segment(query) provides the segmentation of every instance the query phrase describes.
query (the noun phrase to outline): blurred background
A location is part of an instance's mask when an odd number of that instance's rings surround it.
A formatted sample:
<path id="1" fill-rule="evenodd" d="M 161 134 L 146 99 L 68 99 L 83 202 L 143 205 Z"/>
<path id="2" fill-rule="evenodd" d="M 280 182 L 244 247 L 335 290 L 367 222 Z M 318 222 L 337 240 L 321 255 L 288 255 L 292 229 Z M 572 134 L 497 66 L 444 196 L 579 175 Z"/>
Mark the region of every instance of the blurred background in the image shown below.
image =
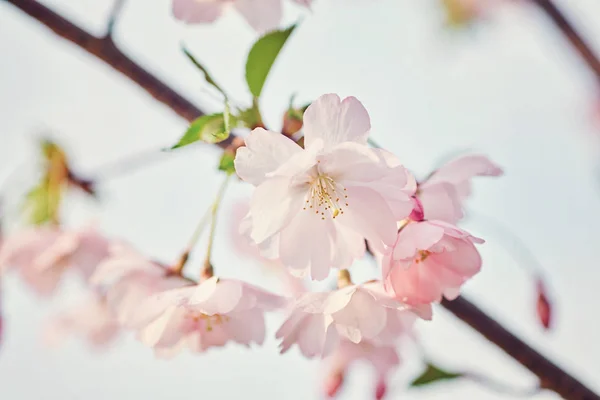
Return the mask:
<path id="1" fill-rule="evenodd" d="M 443 0 L 316 0 L 310 13 L 285 1 L 285 25 L 303 19 L 274 66 L 265 88 L 261 106 L 268 125 L 278 129 L 292 93 L 301 105 L 327 92 L 357 96 L 371 113 L 373 139 L 396 154 L 420 179 L 453 155 L 468 152 L 484 153 L 506 170 L 501 179 L 477 178 L 464 227 L 487 241 L 481 248 L 485 269 L 466 286 L 465 294 L 512 331 L 594 389 L 600 392 L 600 328 L 597 291 L 600 279 L 597 251 L 600 234 L 600 97 L 598 82 L 546 16 L 529 1 L 481 1 L 483 14 L 464 26 L 449 26 Z M 6 179 L 8 231 L 15 227 L 22 194 L 34 183 L 40 136 L 50 136 L 65 148 L 76 170 L 91 176 L 116 160 L 140 153 L 154 153 L 176 142 L 188 124 L 115 71 L 82 50 L 62 40 L 6 2 L 0 1 L 0 182 Z M 7 399 L 224 399 L 322 399 L 323 367 L 316 361 L 305 360 L 296 349 L 281 357 L 272 334 L 263 346 L 249 349 L 233 345 L 195 356 L 186 352 L 171 361 L 155 359 L 152 352 L 127 335 L 107 350 L 95 351 L 75 338 L 58 349 L 46 349 L 42 340 L 43 326 L 55 313 L 80 301 L 84 289 L 76 282 L 65 282 L 58 296 L 49 301 L 37 299 L 15 275 L 3 278 L 4 338 L 0 352 L 0 398 Z M 64 215 L 70 227 L 96 220 L 106 234 L 133 242 L 144 253 L 169 263 L 180 253 L 223 177 L 215 171 L 221 152 L 213 145 L 195 145 L 174 152 L 157 154 L 142 168 L 109 174 L 99 184 L 99 202 L 74 193 L 68 197 Z M 170 14 L 170 0 L 128 0 L 115 29 L 116 44 L 127 54 L 210 113 L 222 107 L 201 76 L 180 51 L 182 41 L 237 101 L 249 103 L 244 77 L 245 57 L 257 35 L 233 12 L 212 25 L 189 28 L 177 23 Z M 536 378 L 441 307 L 432 322 L 418 325 L 420 342 L 433 361 L 447 369 L 477 371 L 516 388 L 534 387 Z M 233 210 L 248 200 L 252 188 L 237 181 L 227 192 L 215 242 L 214 263 L 220 275 L 240 278 L 281 293 L 283 288 L 273 271 L 232 250 Z M 468 381 L 459 380 L 407 390 L 406 386 L 423 368 L 418 352 L 410 347 L 403 349 L 404 362 L 390 383 L 389 399 L 515 399 Z M 54 0 L 42 2 L 93 34 L 103 34 L 111 0 Z M 600 4 L 594 0 L 555 0 L 600 55 Z M 374 377 L 368 365 L 358 365 L 348 374 L 341 399 L 372 399 Z M 537 320 L 535 283 L 531 270 L 543 272 L 553 303 L 554 328 L 546 333 Z M 378 276 L 375 267 L 367 260 L 352 267 L 357 280 Z M 190 265 L 198 270 L 203 257 L 201 244 Z M 273 334 L 283 316 L 269 317 L 268 328 Z M 555 394 L 543 392 L 532 398 L 553 400 Z"/>

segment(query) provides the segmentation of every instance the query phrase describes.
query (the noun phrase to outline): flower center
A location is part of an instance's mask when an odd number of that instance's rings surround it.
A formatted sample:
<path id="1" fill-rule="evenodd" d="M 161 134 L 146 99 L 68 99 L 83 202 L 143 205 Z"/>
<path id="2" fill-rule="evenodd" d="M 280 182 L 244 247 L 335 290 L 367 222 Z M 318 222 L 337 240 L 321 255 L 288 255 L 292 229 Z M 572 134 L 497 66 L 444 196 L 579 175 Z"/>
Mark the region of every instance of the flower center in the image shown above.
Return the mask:
<path id="1" fill-rule="evenodd" d="M 428 257 L 428 256 L 432 254 L 432 252 L 428 250 L 420 250 L 419 249 L 418 254 L 415 258 L 415 263 L 417 263 L 424 262 Z"/>
<path id="2" fill-rule="evenodd" d="M 344 213 L 342 205 L 348 207 L 348 196 L 344 187 L 334 181 L 331 177 L 324 175 L 318 175 L 309 183 L 310 187 L 303 210 L 308 210 L 313 211 L 317 214 L 321 214 L 321 219 L 325 221 L 326 214 L 331 215 L 333 219 Z"/>
<path id="3" fill-rule="evenodd" d="M 209 332 L 213 330 L 213 325 L 219 325 L 225 322 L 229 322 L 229 316 L 217 314 L 213 315 L 209 315 L 196 311 L 188 310 L 187 318 L 188 318 L 195 322 L 199 327 L 203 326 L 206 331 Z"/>

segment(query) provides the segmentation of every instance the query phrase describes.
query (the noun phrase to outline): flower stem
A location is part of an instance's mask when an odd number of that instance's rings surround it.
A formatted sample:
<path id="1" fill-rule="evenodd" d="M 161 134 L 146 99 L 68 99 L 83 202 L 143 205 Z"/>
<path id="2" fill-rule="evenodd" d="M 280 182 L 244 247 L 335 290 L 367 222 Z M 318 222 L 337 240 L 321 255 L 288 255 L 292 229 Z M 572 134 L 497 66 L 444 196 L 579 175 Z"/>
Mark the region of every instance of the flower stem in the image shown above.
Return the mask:
<path id="1" fill-rule="evenodd" d="M 215 234 L 218 210 L 224 194 L 226 188 L 230 180 L 231 174 L 227 174 L 223 182 L 211 207 L 211 223 L 208 243 L 204 266 L 202 273 L 203 278 L 212 277 L 213 271 L 211 260 Z M 211 276 L 204 276 L 209 275 Z"/>
<path id="2" fill-rule="evenodd" d="M 191 252 L 193 248 L 196 244 L 208 221 L 211 215 L 212 210 L 213 206 L 211 205 L 206 211 L 196 227 L 191 237 L 187 246 L 175 265 L 171 269 L 172 273 L 179 275 L 181 275 L 182 271 L 188 260 Z"/>
<path id="3" fill-rule="evenodd" d="M 347 269 L 343 269 L 338 272 L 338 279 L 337 283 L 338 289 L 339 289 L 352 285 L 351 275 Z"/>
<path id="4" fill-rule="evenodd" d="M 375 148 L 379 148 L 378 149 L 382 148 L 374 139 L 370 138 L 368 138 L 367 141 L 368 144 Z"/>

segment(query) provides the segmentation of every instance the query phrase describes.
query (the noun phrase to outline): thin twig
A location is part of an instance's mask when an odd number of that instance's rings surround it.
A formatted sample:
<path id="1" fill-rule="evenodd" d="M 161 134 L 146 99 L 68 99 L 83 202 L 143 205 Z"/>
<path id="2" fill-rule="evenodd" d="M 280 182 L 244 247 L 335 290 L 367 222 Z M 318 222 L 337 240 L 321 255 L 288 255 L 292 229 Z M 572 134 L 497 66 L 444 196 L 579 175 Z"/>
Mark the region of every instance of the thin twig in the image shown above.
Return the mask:
<path id="1" fill-rule="evenodd" d="M 105 37 L 112 37 L 114 30 L 115 25 L 120 15 L 126 0 L 115 0 L 108 19 L 107 26 L 107 32 Z"/>

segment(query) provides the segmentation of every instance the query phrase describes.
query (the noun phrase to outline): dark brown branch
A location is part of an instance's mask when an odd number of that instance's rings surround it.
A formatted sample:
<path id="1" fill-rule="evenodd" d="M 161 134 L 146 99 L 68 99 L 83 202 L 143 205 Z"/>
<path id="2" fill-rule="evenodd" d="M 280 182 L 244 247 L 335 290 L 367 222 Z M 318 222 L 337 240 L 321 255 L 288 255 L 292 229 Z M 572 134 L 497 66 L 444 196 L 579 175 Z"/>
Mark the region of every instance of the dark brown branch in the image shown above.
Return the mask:
<path id="1" fill-rule="evenodd" d="M 600 61 L 591 48 L 573 26 L 565 17 L 551 0 L 530 0 L 535 4 L 541 8 L 568 40 L 598 80 L 600 80 Z"/>
<path id="2" fill-rule="evenodd" d="M 1 0 L 11 4 L 50 29 L 59 36 L 85 50 L 129 78 L 154 98 L 170 108 L 186 120 L 191 121 L 203 114 L 201 110 L 120 51 L 110 37 L 97 38 L 81 29 L 35 0 Z M 567 399 L 578 400 L 600 400 L 600 398 L 569 374 L 565 372 L 520 340 L 475 306 L 462 297 L 452 302 L 444 302 L 443 306 L 483 335 L 540 378 L 542 387 L 555 391 Z M 584 49 L 589 49 L 570 28 L 570 41 L 578 46 L 582 44 Z M 590 52 L 585 58 L 597 66 L 595 70 L 600 71 L 597 61 Z M 547 7 L 548 0 L 531 0 Z M 228 147 L 233 136 L 228 141 L 220 143 L 220 147 Z M 561 27 L 566 26 L 571 25 L 563 23 Z"/>
<path id="3" fill-rule="evenodd" d="M 99 38 L 92 35 L 72 23 L 47 7 L 34 0 L 3 0 L 13 5 L 51 30 L 57 35 L 85 50 L 98 58 L 117 71 L 126 76 L 158 101 L 169 107 L 180 116 L 188 121 L 192 121 L 204 113 L 192 103 L 167 85 L 167 84 L 146 70 L 119 50 L 110 36 Z M 223 148 L 228 146 L 232 138 L 218 144 Z"/>
<path id="4" fill-rule="evenodd" d="M 566 399 L 581 400 L 600 400 L 600 397 L 572 376 L 553 363 L 524 342 L 518 338 L 476 306 L 462 296 L 453 301 L 443 300 L 442 306 L 500 348 L 539 378 L 541 388 L 552 390 Z"/>

